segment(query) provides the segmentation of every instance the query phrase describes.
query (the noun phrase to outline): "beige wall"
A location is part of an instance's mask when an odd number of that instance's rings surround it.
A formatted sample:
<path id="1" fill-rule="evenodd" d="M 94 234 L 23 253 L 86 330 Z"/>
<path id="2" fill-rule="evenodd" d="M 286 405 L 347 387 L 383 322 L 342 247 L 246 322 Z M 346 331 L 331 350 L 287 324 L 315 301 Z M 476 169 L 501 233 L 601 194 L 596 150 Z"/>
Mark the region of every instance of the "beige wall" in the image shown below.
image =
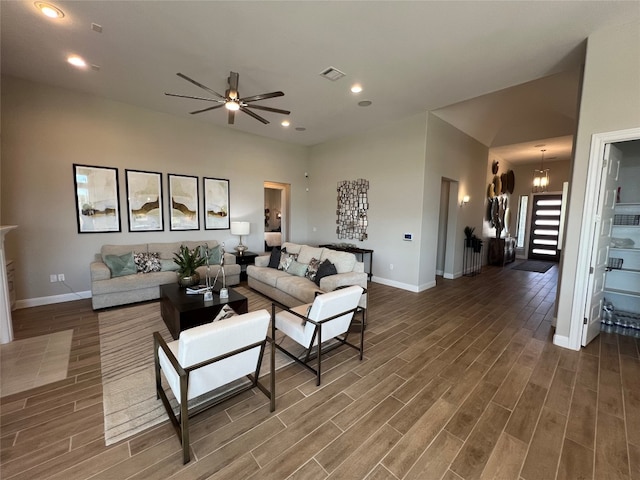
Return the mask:
<path id="1" fill-rule="evenodd" d="M 422 234 L 419 285 L 423 288 L 435 285 L 438 237 L 438 226 L 440 203 L 441 183 L 443 178 L 457 182 L 457 192 L 451 200 L 449 212 L 447 250 L 445 270 L 451 272 L 454 277 L 462 275 L 464 242 L 464 226 L 474 226 L 476 235 L 481 236 L 485 193 L 486 187 L 481 179 L 484 178 L 488 148 L 433 114 L 428 114 L 426 158 L 422 220 Z M 470 195 L 470 203 L 463 207 L 459 206 L 464 195 Z"/>
<path id="2" fill-rule="evenodd" d="M 49 283 L 49 273 L 64 273 L 68 284 L 76 292 L 90 291 L 89 262 L 105 243 L 121 244 L 192 239 L 218 239 L 232 248 L 239 241 L 226 230 L 203 230 L 188 232 L 169 232 L 167 207 L 165 207 L 165 232 L 129 233 L 126 215 L 125 168 L 163 172 L 163 185 L 166 201 L 168 173 L 198 176 L 200 192 L 204 176 L 230 179 L 230 218 L 251 221 L 251 233 L 244 241 L 252 250 L 263 251 L 264 207 L 263 181 L 268 180 L 291 184 L 291 239 L 306 242 L 307 195 L 303 181 L 308 158 L 306 148 L 210 125 L 188 118 L 176 117 L 100 98 L 12 78 L 2 77 L 2 141 L 1 224 L 15 224 L 20 227 L 6 236 L 7 256 L 16 260 L 17 300 L 70 294 L 62 283 Z M 73 163 L 115 167 L 119 170 L 121 218 L 122 233 L 77 234 L 72 167 Z"/>
<path id="3" fill-rule="evenodd" d="M 384 127 L 312 147 L 310 151 L 309 174 L 309 210 L 308 214 L 309 236 L 316 239 L 318 243 L 346 242 L 374 250 L 373 262 L 373 273 L 377 281 L 415 291 L 418 280 L 419 261 L 421 257 L 421 239 L 423 184 L 425 149 L 426 114 L 419 114 Z M 363 241 L 336 238 L 337 182 L 344 180 L 355 180 L 359 178 L 369 180 L 369 240 Z M 410 243 L 403 240 L 403 233 L 413 233 L 415 239 Z M 440 187 L 439 183 L 435 194 L 439 196 Z"/>
<path id="4" fill-rule="evenodd" d="M 640 126 L 640 22 L 634 22 L 625 26 L 605 29 L 591 35 L 588 40 L 573 172 L 570 184 L 570 200 L 563 258 L 563 269 L 560 281 L 559 299 L 556 335 L 568 339 L 571 328 L 581 328 L 578 324 L 571 325 L 571 312 L 574 305 L 574 290 L 576 276 L 586 276 L 589 272 L 577 271 L 578 255 L 580 245 L 586 243 L 580 236 L 589 159 L 591 138 L 592 134 L 621 130 Z"/>

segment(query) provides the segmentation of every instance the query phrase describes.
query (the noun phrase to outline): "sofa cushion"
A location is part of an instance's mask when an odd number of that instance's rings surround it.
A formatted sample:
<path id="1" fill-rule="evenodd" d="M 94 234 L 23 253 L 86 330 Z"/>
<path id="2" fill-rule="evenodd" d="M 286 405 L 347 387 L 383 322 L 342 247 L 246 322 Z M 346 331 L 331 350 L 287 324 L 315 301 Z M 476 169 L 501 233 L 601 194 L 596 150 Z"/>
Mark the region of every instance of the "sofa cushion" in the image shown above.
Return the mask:
<path id="1" fill-rule="evenodd" d="M 296 276 L 305 277 L 306 272 L 309 265 L 293 260 L 287 270 L 288 274 L 289 273 Z"/>
<path id="2" fill-rule="evenodd" d="M 333 265 L 334 263 L 337 273 L 347 273 L 353 271 L 355 265 L 357 260 L 354 254 L 347 252 L 336 251 L 328 249 L 323 249 L 322 255 L 319 259 L 323 261 L 328 259 Z"/>
<path id="3" fill-rule="evenodd" d="M 104 261 L 110 270 L 112 277 L 118 277 L 135 274 L 137 271 L 136 265 L 134 261 L 134 256 L 132 251 L 121 255 L 106 255 Z"/>
<path id="4" fill-rule="evenodd" d="M 275 288 L 277 284 L 277 280 L 281 278 L 290 276 L 289 274 L 283 271 L 266 267 L 258 267 L 250 264 L 247 268 L 247 273 L 251 275 L 251 277 L 263 283 Z"/>
<path id="5" fill-rule="evenodd" d="M 324 260 L 320 265 L 316 274 L 314 282 L 319 286 L 321 279 L 327 276 L 334 275 L 338 273 L 336 268 L 334 264 L 333 264 L 328 260 Z"/>
<path id="6" fill-rule="evenodd" d="M 143 251 L 158 252 L 160 259 L 173 260 L 174 256 L 174 253 L 178 252 L 181 242 L 166 242 L 162 243 L 148 243 L 148 249 Z"/>
<path id="7" fill-rule="evenodd" d="M 103 245 L 101 249 L 101 257 L 103 262 L 106 263 L 105 260 L 106 255 L 118 255 L 118 256 L 133 252 L 148 252 L 147 244 L 135 244 L 133 245 Z"/>
<path id="8" fill-rule="evenodd" d="M 136 266 L 137 272 L 145 273 L 156 272 L 161 271 L 161 266 L 158 252 L 134 252 L 133 256 L 134 262 Z"/>
<path id="9" fill-rule="evenodd" d="M 288 250 L 286 251 L 293 254 L 297 254 L 300 252 L 302 245 L 288 242 L 286 242 L 281 245 L 282 250 Z"/>
<path id="10" fill-rule="evenodd" d="M 175 272 L 152 272 L 147 274 L 139 273 L 118 277 L 105 281 L 97 281 L 92 283 L 92 295 L 98 295 L 128 292 L 134 292 L 137 290 L 154 287 L 158 290 L 159 296 L 159 284 L 175 283 L 177 281 Z"/>
<path id="11" fill-rule="evenodd" d="M 305 245 L 302 245 L 299 252 L 297 261 L 305 264 L 309 264 L 312 258 L 320 259 L 322 254 L 323 248 L 317 247 L 318 248 Z"/>
<path id="12" fill-rule="evenodd" d="M 315 284 L 304 277 L 300 277 L 292 275 L 286 274 L 286 276 L 277 279 L 277 288 L 283 292 L 300 300 L 305 303 L 312 303 L 316 292 L 324 293 Z"/>

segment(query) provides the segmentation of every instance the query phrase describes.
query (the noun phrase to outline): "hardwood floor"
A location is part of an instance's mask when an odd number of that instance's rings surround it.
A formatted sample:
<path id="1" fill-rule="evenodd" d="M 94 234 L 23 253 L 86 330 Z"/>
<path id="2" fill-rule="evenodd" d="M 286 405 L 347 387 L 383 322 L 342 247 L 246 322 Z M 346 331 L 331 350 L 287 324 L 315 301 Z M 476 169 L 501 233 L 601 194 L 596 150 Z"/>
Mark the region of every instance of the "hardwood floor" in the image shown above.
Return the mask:
<path id="1" fill-rule="evenodd" d="M 333 351 L 323 364 L 322 388 L 315 387 L 314 375 L 296 364 L 277 371 L 277 409 L 270 414 L 265 396 L 251 391 L 192 419 L 192 462 L 183 467 L 179 442 L 168 422 L 109 447 L 104 446 L 101 373 L 97 317 L 86 300 L 14 311 L 15 337 L 26 338 L 73 328 L 73 339 L 67 379 L 1 398 L 0 478 L 7 479 L 206 479 L 449 479 L 640 479 L 640 340 L 606 333 L 580 352 L 561 349 L 551 343 L 557 267 L 544 274 L 489 267 L 480 276 L 438 281 L 437 287 L 419 294 L 370 283 L 365 360 L 359 363 L 355 352 L 347 347 Z M 256 294 L 250 297 L 250 310 L 266 307 L 270 303 Z"/>

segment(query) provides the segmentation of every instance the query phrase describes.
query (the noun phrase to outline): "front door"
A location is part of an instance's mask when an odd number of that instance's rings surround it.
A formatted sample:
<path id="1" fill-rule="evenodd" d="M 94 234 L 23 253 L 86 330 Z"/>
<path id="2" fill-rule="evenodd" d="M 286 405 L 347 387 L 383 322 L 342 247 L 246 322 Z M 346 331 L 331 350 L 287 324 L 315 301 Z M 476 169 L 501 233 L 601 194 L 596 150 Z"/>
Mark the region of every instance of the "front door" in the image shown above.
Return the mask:
<path id="1" fill-rule="evenodd" d="M 562 194 L 542 194 L 533 196 L 532 216 L 530 233 L 529 250 L 528 258 L 534 260 L 553 261 L 558 262 L 560 253 L 558 241 L 562 201 Z"/>
<path id="2" fill-rule="evenodd" d="M 607 268 L 611 232 L 613 221 L 619 168 L 622 157 L 622 152 L 612 144 L 606 144 L 605 151 L 595 221 L 594 238 L 587 291 L 589 296 L 586 304 L 582 340 L 582 345 L 585 346 L 599 334 L 600 328 L 602 309 L 604 301 L 604 290 Z"/>

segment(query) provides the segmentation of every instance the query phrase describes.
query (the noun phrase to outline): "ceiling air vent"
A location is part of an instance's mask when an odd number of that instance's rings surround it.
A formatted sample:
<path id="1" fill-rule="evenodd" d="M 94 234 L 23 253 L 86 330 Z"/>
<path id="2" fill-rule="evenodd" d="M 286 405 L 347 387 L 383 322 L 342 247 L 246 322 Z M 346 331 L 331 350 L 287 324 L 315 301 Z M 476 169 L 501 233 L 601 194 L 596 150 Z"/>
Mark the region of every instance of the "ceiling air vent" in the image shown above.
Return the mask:
<path id="1" fill-rule="evenodd" d="M 331 81 L 336 81 L 344 77 L 346 74 L 343 72 L 334 67 L 329 67 L 321 71 L 319 75 Z"/>

